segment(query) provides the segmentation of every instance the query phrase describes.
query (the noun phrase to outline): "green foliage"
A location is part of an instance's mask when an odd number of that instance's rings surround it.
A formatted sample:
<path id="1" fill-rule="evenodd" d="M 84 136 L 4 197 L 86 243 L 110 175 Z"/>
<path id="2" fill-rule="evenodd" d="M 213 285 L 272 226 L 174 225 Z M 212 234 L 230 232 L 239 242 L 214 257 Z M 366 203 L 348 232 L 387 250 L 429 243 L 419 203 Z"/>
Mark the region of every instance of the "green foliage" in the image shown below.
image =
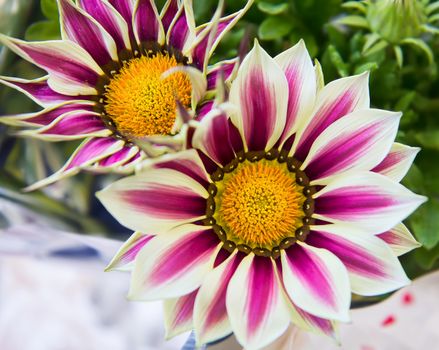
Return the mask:
<path id="1" fill-rule="evenodd" d="M 47 19 L 41 20 L 31 24 L 27 29 L 25 35 L 25 39 L 31 41 L 48 40 L 52 40 L 59 39 L 60 35 L 59 14 L 56 0 L 41 0 L 41 14 Z"/>

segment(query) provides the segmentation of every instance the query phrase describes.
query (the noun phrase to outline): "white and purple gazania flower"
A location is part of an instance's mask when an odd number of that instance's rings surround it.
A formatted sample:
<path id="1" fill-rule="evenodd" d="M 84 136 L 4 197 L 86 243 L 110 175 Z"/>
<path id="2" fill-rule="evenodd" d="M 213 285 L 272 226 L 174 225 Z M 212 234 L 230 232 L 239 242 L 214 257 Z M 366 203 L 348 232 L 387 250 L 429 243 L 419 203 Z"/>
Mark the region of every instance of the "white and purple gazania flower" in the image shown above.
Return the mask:
<path id="1" fill-rule="evenodd" d="M 194 328 L 198 343 L 210 343 L 233 332 L 245 349 L 260 349 L 278 338 L 292 322 L 297 327 L 333 336 L 337 321 L 348 321 L 351 293 L 367 296 L 383 294 L 406 285 L 409 281 L 397 257 L 419 245 L 401 222 L 426 199 L 409 191 L 399 183 L 419 150 L 394 142 L 401 113 L 369 108 L 368 74 L 339 79 L 323 86 L 320 72 L 314 68 L 303 41 L 273 59 L 257 44 L 244 60 L 231 86 L 229 102 L 212 110 L 198 122 L 192 140 L 192 149 L 154 160 L 143 172 L 116 182 L 97 194 L 105 207 L 124 225 L 136 231 L 120 250 L 108 269 L 132 270 L 132 279 L 129 297 L 134 300 L 165 299 L 168 336 Z"/>
<path id="2" fill-rule="evenodd" d="M 24 58 L 48 72 L 47 76 L 34 80 L 26 80 L 8 77 L 0 77 L 0 82 L 23 92 L 44 108 L 41 112 L 1 117 L 0 122 L 12 125 L 33 127 L 24 131 L 23 135 L 54 141 L 84 139 L 82 143 L 63 167 L 56 174 L 28 188 L 37 188 L 82 170 L 131 172 L 134 165 L 147 157 L 153 157 L 163 153 L 178 150 L 185 138 L 183 123 L 176 110 L 178 102 L 189 110 L 195 108 L 209 90 L 213 90 L 219 70 L 228 79 L 236 66 L 237 58 L 208 67 L 208 60 L 221 39 L 248 9 L 252 1 L 242 10 L 220 19 L 220 8 L 211 22 L 195 27 L 191 0 L 168 0 L 160 15 L 153 0 L 77 0 L 76 4 L 71 0 L 58 0 L 61 22 L 62 40 L 39 42 L 27 42 L 0 35 L 0 42 Z M 141 139 L 142 149 L 137 146 Z"/>

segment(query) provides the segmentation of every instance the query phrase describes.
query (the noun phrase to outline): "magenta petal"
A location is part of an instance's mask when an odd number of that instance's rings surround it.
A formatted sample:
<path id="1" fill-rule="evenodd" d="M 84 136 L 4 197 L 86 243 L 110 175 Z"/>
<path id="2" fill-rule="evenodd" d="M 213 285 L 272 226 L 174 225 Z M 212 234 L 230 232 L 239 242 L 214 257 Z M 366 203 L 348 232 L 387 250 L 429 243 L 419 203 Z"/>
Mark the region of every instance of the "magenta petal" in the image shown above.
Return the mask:
<path id="1" fill-rule="evenodd" d="M 102 25 L 103 28 L 111 35 L 115 42 L 117 47 L 117 50 L 120 51 L 124 49 L 130 49 L 129 41 L 124 36 L 124 32 L 128 33 L 128 28 L 120 15 L 121 20 L 117 17 L 118 15 L 117 11 L 107 3 L 100 0 L 79 0 L 78 5 L 82 8 Z"/>
<path id="2" fill-rule="evenodd" d="M 164 31 L 163 30 L 160 19 L 158 15 L 157 10 L 155 4 L 152 0 L 137 0 L 134 12 L 134 20 L 136 36 L 139 43 L 144 42 L 150 41 L 155 42 L 159 41 L 159 37 L 164 34 L 160 32 Z"/>
<path id="3" fill-rule="evenodd" d="M 132 146 L 124 146 L 122 149 L 115 153 L 99 161 L 98 164 L 99 167 L 112 167 L 116 165 L 121 165 L 129 161 L 136 156 L 139 152 L 137 148 Z"/>
<path id="4" fill-rule="evenodd" d="M 107 129 L 99 115 L 89 112 L 80 112 L 72 112 L 66 115 L 59 120 L 50 127 L 45 129 L 41 134 L 48 135 L 61 135 L 65 136 L 76 135 L 85 135 L 90 134 L 94 132 Z"/>
<path id="5" fill-rule="evenodd" d="M 48 125 L 52 123 L 56 119 L 62 115 L 66 113 L 73 112 L 81 112 L 85 113 L 93 111 L 93 106 L 89 104 L 71 103 L 66 103 L 68 104 L 63 104 L 59 106 L 46 108 L 46 109 L 42 111 L 35 114 L 29 118 L 25 119 L 26 122 L 41 125 Z"/>
<path id="6" fill-rule="evenodd" d="M 163 10 L 161 15 L 161 19 L 165 33 L 167 32 L 171 24 L 171 23 L 178 11 L 179 5 L 178 0 L 167 0 L 166 4 L 164 5 Z"/>
<path id="7" fill-rule="evenodd" d="M 193 312 L 195 299 L 199 290 L 195 290 L 195 291 L 180 297 L 173 299 L 169 299 L 164 301 L 165 316 L 166 338 L 170 338 L 181 333 L 191 329 L 192 328 Z"/>
<path id="8" fill-rule="evenodd" d="M 122 16 L 125 20 L 128 26 L 131 27 L 132 25 L 133 4 L 133 0 L 108 0 L 108 1 Z"/>
<path id="9" fill-rule="evenodd" d="M 216 88 L 217 80 L 218 78 L 222 73 L 224 81 L 226 81 L 229 79 L 235 68 L 238 64 L 238 60 L 233 60 L 233 61 L 226 63 L 220 65 L 209 71 L 206 78 L 207 78 L 207 90 L 212 90 Z"/>
<path id="10" fill-rule="evenodd" d="M 113 60 L 112 54 L 115 53 L 115 44 L 113 40 L 98 24 L 94 22 L 82 12 L 69 0 L 60 0 L 60 4 L 61 18 L 64 31 L 68 39 L 77 43 L 85 49 L 95 60 L 101 67 L 109 63 Z"/>
<path id="11" fill-rule="evenodd" d="M 190 16 L 193 14 L 189 14 L 188 11 L 191 11 L 190 5 L 186 6 L 184 5 L 180 7 L 180 8 L 168 32 L 168 42 L 170 46 L 178 50 L 182 51 L 190 34 L 191 26 L 189 22 L 191 20 Z M 187 5 L 187 2 L 183 3 Z"/>

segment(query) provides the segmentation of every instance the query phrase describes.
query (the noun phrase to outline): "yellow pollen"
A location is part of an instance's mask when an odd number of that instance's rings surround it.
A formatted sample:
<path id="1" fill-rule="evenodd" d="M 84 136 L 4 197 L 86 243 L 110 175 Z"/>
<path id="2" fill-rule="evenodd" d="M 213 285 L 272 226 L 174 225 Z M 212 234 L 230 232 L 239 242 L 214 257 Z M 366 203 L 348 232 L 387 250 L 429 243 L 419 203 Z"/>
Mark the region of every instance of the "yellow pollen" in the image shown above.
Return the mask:
<path id="1" fill-rule="evenodd" d="M 184 106 L 189 107 L 191 99 L 191 84 L 187 74 L 180 72 L 173 73 L 163 80 L 162 74 L 168 70 L 179 65 L 174 56 L 159 53 L 154 56 L 143 56 L 139 58 L 134 58 L 127 62 L 110 81 L 104 94 L 105 100 L 105 111 L 115 124 L 118 131 L 125 136 L 139 137 L 153 135 L 166 135 L 171 133 L 176 117 L 176 98 L 178 98 Z"/>
<path id="2" fill-rule="evenodd" d="M 226 173 L 223 180 L 217 184 L 218 192 L 215 198 L 217 210 L 214 216 L 217 221 L 225 230 L 228 238 L 238 244 L 245 244 L 252 248 L 261 247 L 270 249 L 278 245 L 285 238 L 294 236 L 297 229 L 302 226 L 302 220 L 305 216 L 302 207 L 306 198 L 303 192 L 303 187 L 296 183 L 295 174 L 288 171 L 286 164 L 263 160 L 256 163 L 244 162 L 232 173 Z"/>

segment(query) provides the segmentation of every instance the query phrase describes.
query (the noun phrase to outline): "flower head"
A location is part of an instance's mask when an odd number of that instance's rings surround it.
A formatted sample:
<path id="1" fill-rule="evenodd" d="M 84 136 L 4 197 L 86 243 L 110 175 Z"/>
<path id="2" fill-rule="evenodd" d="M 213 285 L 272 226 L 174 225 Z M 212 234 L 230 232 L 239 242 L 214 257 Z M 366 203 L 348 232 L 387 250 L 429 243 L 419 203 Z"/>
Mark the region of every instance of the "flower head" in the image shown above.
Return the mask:
<path id="1" fill-rule="evenodd" d="M 113 260 L 108 268 L 132 270 L 130 298 L 137 300 L 165 299 L 169 336 L 193 327 L 199 343 L 211 342 L 233 332 L 246 349 L 260 349 L 284 333 L 291 321 L 299 327 L 330 335 L 335 333 L 335 322 L 348 320 L 351 294 L 376 295 L 390 292 L 409 282 L 396 256 L 418 245 L 401 221 L 425 200 L 398 184 L 419 150 L 394 142 L 401 114 L 369 108 L 368 74 L 336 80 L 323 87 L 318 86 L 314 66 L 302 41 L 295 46 L 272 59 L 257 43 L 244 60 L 231 87 L 229 102 L 212 110 L 199 121 L 191 141 L 194 148 L 153 162 L 141 173 L 114 183 L 97 195 L 106 207 L 121 223 L 136 231 Z"/>
<path id="2" fill-rule="evenodd" d="M 59 0 L 62 40 L 39 42 L 27 42 L 0 35 L 0 42 L 24 58 L 48 72 L 47 76 L 34 80 L 0 77 L 0 82 L 23 92 L 44 108 L 41 112 L 1 117 L 0 122 L 13 125 L 33 127 L 22 132 L 23 135 L 54 141 L 80 139 L 85 139 L 65 166 L 52 176 L 30 187 L 37 188 L 84 169 L 130 172 L 135 164 L 145 158 L 180 149 L 185 129 L 177 111 L 177 103 L 187 110 L 195 109 L 208 91 L 213 89 L 220 69 L 229 78 L 238 60 L 225 61 L 208 68 L 208 60 L 221 39 L 248 9 L 252 1 L 242 10 L 225 17 L 220 17 L 221 5 L 210 23 L 195 27 L 191 0 L 168 0 L 160 15 L 153 0 L 79 0 L 76 4 L 70 0 Z M 141 139 L 142 149 L 137 146 Z"/>

